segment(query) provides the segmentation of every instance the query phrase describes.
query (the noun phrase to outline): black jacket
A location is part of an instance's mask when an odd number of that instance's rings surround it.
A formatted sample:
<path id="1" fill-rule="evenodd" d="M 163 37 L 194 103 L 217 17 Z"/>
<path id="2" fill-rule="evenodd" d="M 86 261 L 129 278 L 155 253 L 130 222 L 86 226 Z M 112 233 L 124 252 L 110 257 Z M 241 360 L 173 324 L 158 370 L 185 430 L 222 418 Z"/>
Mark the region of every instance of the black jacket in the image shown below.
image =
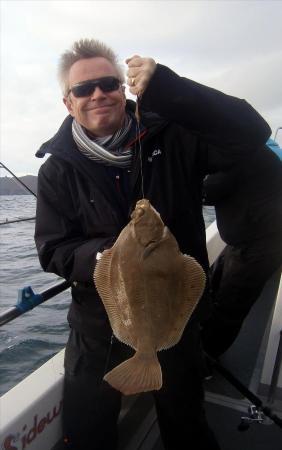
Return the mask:
<path id="1" fill-rule="evenodd" d="M 214 205 L 216 214 L 218 229 L 222 239 L 228 244 L 234 246 L 245 246 L 258 240 L 267 239 L 268 246 L 272 235 L 273 246 L 281 245 L 282 233 L 282 165 L 280 159 L 266 146 L 262 146 L 254 153 L 250 153 L 243 162 L 234 165 L 230 170 L 209 175 L 204 181 L 204 204 Z"/>
<path id="2" fill-rule="evenodd" d="M 149 199 L 178 241 L 181 251 L 195 257 L 207 271 L 208 261 L 205 240 L 205 228 L 202 213 L 202 180 L 207 173 L 228 169 L 236 161 L 255 151 L 270 135 L 270 128 L 257 112 L 246 102 L 180 77 L 166 67 L 159 65 L 141 101 L 142 125 L 147 130 L 141 144 L 144 196 Z M 37 155 L 42 157 L 46 152 L 52 155 L 41 167 L 38 178 L 38 194 L 35 238 L 41 265 L 45 271 L 54 272 L 73 283 L 72 292 L 73 300 L 69 316 L 70 325 L 88 335 L 101 335 L 102 329 L 105 337 L 111 335 L 104 309 L 94 287 L 92 278 L 97 252 L 111 245 L 129 220 L 130 213 L 138 199 L 143 198 L 142 190 L 139 149 L 135 145 L 131 171 L 105 167 L 86 158 L 78 151 L 71 132 L 72 117 L 68 116 L 55 136 L 41 147 Z M 128 108 L 133 108 L 129 101 Z"/>

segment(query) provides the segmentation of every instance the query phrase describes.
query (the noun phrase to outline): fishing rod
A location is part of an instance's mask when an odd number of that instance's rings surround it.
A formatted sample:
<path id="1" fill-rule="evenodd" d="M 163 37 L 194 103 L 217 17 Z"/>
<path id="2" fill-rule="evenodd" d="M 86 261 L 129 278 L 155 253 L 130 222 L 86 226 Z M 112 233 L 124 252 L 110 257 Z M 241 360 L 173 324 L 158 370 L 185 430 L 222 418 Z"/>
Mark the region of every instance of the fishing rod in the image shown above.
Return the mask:
<path id="1" fill-rule="evenodd" d="M 11 220 L 6 219 L 6 221 L 2 222 L 0 222 L 0 226 L 3 225 L 14 223 L 25 221 L 31 220 L 35 220 L 36 217 L 32 217 L 28 218 L 24 218 Z"/>
<path id="2" fill-rule="evenodd" d="M 261 414 L 260 411 L 267 417 L 271 419 L 275 424 L 282 428 L 282 419 L 272 412 L 271 408 L 264 405 L 261 399 L 252 392 L 239 380 L 228 370 L 220 364 L 217 360 L 206 354 L 207 359 L 211 365 L 215 370 L 219 373 L 242 394 L 253 403 L 250 409 L 252 413 L 251 417 L 246 417 L 242 418 L 242 421 L 238 428 L 240 431 L 244 431 L 249 428 L 249 424 L 245 421 L 251 422 L 255 422 L 262 423 L 264 419 Z M 253 406 L 253 405 L 259 409 L 257 411 Z"/>
<path id="3" fill-rule="evenodd" d="M 30 286 L 19 289 L 18 294 L 18 300 L 16 306 L 12 307 L 0 314 L 0 327 L 29 311 L 35 307 L 45 302 L 70 287 L 71 283 L 67 281 L 63 281 L 62 283 L 57 284 L 38 294 L 35 294 Z"/>
<path id="4" fill-rule="evenodd" d="M 23 182 L 6 166 L 0 161 L 0 168 L 3 168 L 9 172 L 21 185 L 33 195 L 36 197 L 38 196 Z"/>

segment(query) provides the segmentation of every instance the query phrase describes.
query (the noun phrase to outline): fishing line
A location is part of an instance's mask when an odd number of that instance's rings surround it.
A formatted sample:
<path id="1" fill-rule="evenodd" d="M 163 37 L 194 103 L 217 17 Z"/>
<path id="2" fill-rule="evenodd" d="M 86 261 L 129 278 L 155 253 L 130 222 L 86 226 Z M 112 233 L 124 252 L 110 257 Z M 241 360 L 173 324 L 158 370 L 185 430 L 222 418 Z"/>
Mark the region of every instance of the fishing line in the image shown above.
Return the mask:
<path id="1" fill-rule="evenodd" d="M 144 181 L 143 170 L 142 151 L 141 140 L 140 123 L 140 119 L 139 102 L 141 98 L 141 96 L 137 95 L 136 106 L 135 115 L 136 119 L 137 127 L 138 145 L 140 162 L 141 178 L 141 182 L 142 198 L 146 197 L 145 196 L 144 191 Z"/>

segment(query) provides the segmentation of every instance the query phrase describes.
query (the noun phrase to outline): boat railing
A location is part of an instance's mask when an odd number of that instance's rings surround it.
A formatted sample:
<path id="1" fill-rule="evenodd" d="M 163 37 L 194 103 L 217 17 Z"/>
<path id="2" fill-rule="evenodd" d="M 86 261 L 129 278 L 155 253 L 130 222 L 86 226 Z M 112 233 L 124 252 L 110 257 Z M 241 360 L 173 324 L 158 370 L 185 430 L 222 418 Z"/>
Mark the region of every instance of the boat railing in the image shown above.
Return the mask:
<path id="1" fill-rule="evenodd" d="M 281 273 L 278 273 L 280 280 L 276 300 L 273 311 L 272 317 L 270 323 L 270 327 L 267 341 L 267 345 L 264 359 L 260 384 L 259 391 L 262 395 L 267 395 L 269 403 L 273 403 L 276 396 L 282 399 L 282 372 L 281 368 L 282 356 L 282 331 L 281 327 L 282 323 L 281 319 L 282 317 L 282 278 Z"/>
<path id="2" fill-rule="evenodd" d="M 282 129 L 282 127 L 278 127 L 276 130 L 274 137 L 274 141 L 278 140 L 277 139 L 277 135 L 280 129 L 281 131 Z"/>

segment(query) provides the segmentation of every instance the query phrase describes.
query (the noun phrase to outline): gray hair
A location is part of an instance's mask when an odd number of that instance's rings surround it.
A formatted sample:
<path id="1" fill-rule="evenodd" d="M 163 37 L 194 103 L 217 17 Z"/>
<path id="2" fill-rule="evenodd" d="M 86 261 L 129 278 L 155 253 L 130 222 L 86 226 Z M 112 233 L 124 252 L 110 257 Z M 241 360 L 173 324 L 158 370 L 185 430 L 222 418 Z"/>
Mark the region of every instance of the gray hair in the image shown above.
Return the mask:
<path id="1" fill-rule="evenodd" d="M 122 66 L 118 62 L 118 58 L 111 48 L 106 45 L 100 41 L 92 39 L 80 39 L 79 41 L 75 41 L 71 49 L 66 51 L 61 55 L 58 67 L 58 75 L 59 81 L 64 95 L 65 97 L 68 93 L 69 88 L 68 83 L 68 76 L 71 66 L 77 61 L 81 59 L 97 57 L 102 57 L 108 60 L 116 68 L 119 79 L 123 84 L 125 80 Z"/>

